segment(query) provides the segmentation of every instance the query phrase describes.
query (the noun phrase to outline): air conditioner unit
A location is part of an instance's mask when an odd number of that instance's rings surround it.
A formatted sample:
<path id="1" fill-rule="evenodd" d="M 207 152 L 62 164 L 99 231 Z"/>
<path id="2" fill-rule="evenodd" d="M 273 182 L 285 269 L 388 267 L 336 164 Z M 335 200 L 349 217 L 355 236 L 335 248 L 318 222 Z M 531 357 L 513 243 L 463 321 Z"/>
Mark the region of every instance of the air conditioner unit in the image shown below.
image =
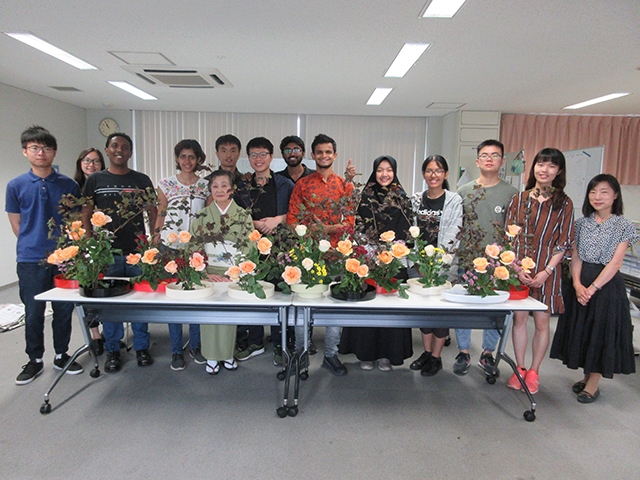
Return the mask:
<path id="1" fill-rule="evenodd" d="M 211 68 L 198 68 L 156 67 L 124 66 L 122 68 L 153 85 L 175 88 L 228 88 L 232 87 L 229 81 L 223 76 L 219 70 Z"/>

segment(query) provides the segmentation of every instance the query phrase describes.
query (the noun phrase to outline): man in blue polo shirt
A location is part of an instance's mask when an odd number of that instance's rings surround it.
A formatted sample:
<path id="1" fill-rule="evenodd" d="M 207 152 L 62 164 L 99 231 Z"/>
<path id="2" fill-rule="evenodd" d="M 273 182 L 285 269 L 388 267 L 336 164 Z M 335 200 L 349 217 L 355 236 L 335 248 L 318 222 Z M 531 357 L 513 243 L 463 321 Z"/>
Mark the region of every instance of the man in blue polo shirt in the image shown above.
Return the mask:
<path id="1" fill-rule="evenodd" d="M 62 194 L 80 195 L 78 184 L 70 178 L 55 172 L 52 167 L 57 150 L 57 141 L 50 132 L 40 126 L 32 126 L 21 134 L 22 151 L 32 167 L 30 171 L 10 181 L 7 186 L 5 207 L 13 231 L 17 238 L 17 270 L 20 297 L 25 306 L 25 330 L 26 350 L 29 360 L 15 380 L 17 385 L 29 384 L 43 371 L 45 303 L 34 299 L 36 295 L 53 288 L 53 280 L 58 268 L 43 261 L 56 247 L 56 239 L 49 239 L 47 222 L 53 217 L 58 225 L 63 221 L 57 210 Z M 54 368 L 60 370 L 65 366 L 69 359 L 67 352 L 71 334 L 71 319 L 74 303 L 64 302 L 52 302 L 53 312 L 52 328 L 55 353 Z M 83 368 L 74 361 L 66 372 L 70 374 L 82 374 Z"/>

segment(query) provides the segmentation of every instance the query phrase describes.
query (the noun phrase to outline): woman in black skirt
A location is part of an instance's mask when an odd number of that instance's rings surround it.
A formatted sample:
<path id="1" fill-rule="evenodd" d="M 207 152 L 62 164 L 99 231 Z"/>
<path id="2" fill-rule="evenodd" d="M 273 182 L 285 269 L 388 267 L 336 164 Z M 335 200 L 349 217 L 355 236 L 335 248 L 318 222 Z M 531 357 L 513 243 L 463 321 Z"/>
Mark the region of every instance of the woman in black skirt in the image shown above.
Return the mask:
<path id="1" fill-rule="evenodd" d="M 559 317 L 550 356 L 561 360 L 571 369 L 584 368 L 584 378 L 572 385 L 572 390 L 578 394 L 577 400 L 581 403 L 592 403 L 600 396 L 599 383 L 601 378 L 612 378 L 614 374 L 629 374 L 635 372 L 635 365 L 629 304 L 623 279 L 619 272 L 626 250 L 640 238 L 633 224 L 622 216 L 623 206 L 620 185 L 614 176 L 601 174 L 593 178 L 588 185 L 582 211 L 584 217 L 576 220 L 576 238 L 571 261 L 572 286 L 565 294 L 565 313 Z"/>

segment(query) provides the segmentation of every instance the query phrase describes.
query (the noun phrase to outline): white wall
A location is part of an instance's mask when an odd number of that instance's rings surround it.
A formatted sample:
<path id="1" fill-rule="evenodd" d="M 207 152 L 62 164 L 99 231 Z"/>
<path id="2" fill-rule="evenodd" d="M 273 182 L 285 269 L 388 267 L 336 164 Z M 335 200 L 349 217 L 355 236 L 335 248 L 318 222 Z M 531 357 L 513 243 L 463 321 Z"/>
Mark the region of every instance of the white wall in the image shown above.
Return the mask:
<path id="1" fill-rule="evenodd" d="M 622 194 L 624 209 L 624 213 L 625 217 L 636 222 L 640 222 L 640 186 L 636 185 L 621 185 Z"/>
<path id="2" fill-rule="evenodd" d="M 87 146 L 84 148 L 92 147 L 101 151 L 104 156 L 104 151 L 106 139 L 100 132 L 98 127 L 101 120 L 105 118 L 115 119 L 118 124 L 120 132 L 126 133 L 132 137 L 135 143 L 137 143 L 134 137 L 132 116 L 132 112 L 128 110 L 108 110 L 86 109 L 86 138 Z M 108 159 L 105 157 L 106 166 L 108 167 Z M 134 167 L 132 162 L 130 166 Z"/>
<path id="3" fill-rule="evenodd" d="M 75 161 L 79 152 L 86 147 L 85 109 L 51 99 L 0 83 L 0 172 L 0 193 L 4 207 L 6 185 L 13 178 L 28 171 L 29 165 L 21 150 L 20 135 L 29 126 L 36 124 L 48 129 L 57 138 L 58 150 L 54 163 L 60 166 L 60 172 L 73 177 L 75 166 Z M 3 213 L 0 227 L 0 287 L 17 281 L 15 270 L 15 251 L 16 239 L 11 229 L 6 213 Z"/>

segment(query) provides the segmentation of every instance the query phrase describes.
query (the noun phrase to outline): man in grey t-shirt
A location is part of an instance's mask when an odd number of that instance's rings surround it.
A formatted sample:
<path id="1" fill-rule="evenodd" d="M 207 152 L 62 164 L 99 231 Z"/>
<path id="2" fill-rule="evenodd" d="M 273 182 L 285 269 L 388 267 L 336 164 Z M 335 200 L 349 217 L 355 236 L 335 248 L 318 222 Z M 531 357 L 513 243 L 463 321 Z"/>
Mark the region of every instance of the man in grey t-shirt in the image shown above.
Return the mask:
<path id="1" fill-rule="evenodd" d="M 518 192 L 516 188 L 499 178 L 499 172 L 504 162 L 504 147 L 502 143 L 496 140 L 486 140 L 477 147 L 477 155 L 476 164 L 480 171 L 480 178 L 460 187 L 456 192 L 463 198 L 463 208 L 467 210 L 473 202 L 478 224 L 484 233 L 482 246 L 501 241 L 496 234 L 496 224 L 503 228 L 507 207 L 512 197 Z M 470 363 L 471 329 L 455 329 L 459 352 L 453 367 L 454 373 L 463 375 L 467 373 Z M 478 362 L 479 366 L 489 373 L 498 374 L 497 368 L 493 373 L 495 363 L 493 353 L 500 337 L 496 330 L 483 330 L 483 336 L 482 353 Z M 474 201 L 475 192 L 484 194 L 480 200 Z M 482 251 L 477 253 L 482 256 Z"/>

